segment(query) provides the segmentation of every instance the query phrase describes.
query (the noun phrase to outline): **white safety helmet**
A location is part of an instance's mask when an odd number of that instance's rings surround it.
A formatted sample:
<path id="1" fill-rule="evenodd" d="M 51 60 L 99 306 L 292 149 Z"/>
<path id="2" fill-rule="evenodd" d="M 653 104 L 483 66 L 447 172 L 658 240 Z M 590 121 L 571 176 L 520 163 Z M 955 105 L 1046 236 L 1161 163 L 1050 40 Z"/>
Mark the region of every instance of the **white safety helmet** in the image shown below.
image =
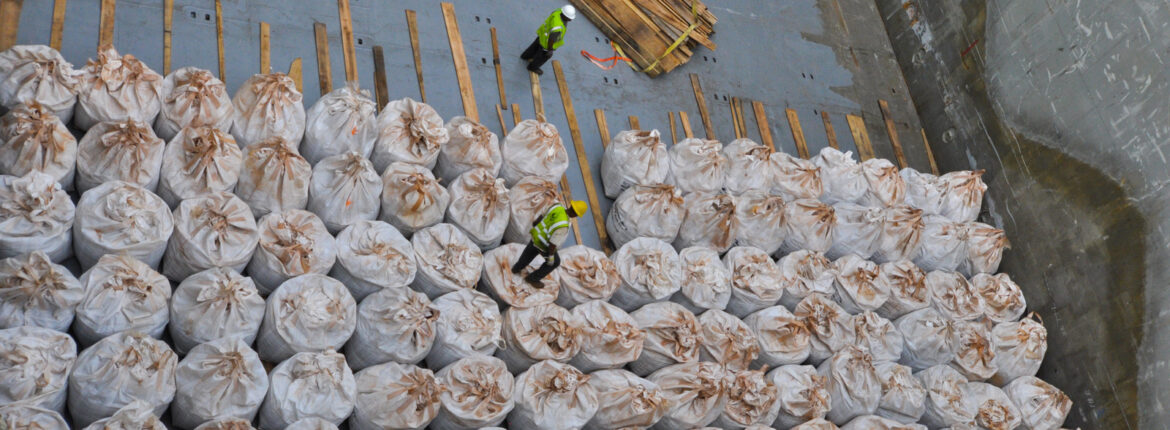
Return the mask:
<path id="1" fill-rule="evenodd" d="M 570 20 L 576 20 L 576 12 L 577 12 L 575 7 L 571 5 L 566 5 L 561 8 L 561 12 L 564 16 Z"/>

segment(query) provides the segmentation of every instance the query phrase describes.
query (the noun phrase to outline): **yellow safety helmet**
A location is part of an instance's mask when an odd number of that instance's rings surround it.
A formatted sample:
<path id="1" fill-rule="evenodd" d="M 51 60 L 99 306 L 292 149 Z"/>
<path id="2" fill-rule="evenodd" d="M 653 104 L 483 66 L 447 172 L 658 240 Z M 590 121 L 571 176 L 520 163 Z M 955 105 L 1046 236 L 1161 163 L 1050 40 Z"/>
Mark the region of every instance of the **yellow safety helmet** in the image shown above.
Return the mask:
<path id="1" fill-rule="evenodd" d="M 574 213 L 573 216 L 578 217 L 584 215 L 588 207 L 584 201 L 575 200 L 571 202 L 571 207 Z"/>

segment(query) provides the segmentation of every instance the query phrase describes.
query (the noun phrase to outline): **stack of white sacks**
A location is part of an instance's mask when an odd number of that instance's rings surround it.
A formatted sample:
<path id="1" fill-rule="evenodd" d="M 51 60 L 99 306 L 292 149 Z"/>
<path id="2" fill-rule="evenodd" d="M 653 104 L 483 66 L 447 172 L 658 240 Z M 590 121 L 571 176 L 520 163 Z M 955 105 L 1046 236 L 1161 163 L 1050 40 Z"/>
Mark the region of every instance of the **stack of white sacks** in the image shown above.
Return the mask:
<path id="1" fill-rule="evenodd" d="M 309 428 L 396 429 L 729 428 L 1059 428 L 1072 405 L 1060 390 L 1034 377 L 1046 351 L 1045 329 L 1035 317 L 1023 318 L 1025 299 L 1007 274 L 994 274 L 1007 243 L 1002 231 L 975 221 L 985 188 L 975 171 L 937 177 L 828 149 L 812 160 L 801 160 L 743 139 L 728 144 L 689 138 L 667 150 L 657 131 L 620 132 L 606 151 L 602 168 L 606 195 L 617 198 L 606 224 L 619 250 L 611 256 L 581 245 L 561 249 L 562 265 L 539 286 L 528 283 L 510 271 L 534 220 L 562 198 L 555 183 L 568 167 L 567 152 L 554 125 L 524 120 L 503 139 L 464 116 L 444 121 L 432 107 L 406 98 L 378 108 L 354 85 L 334 90 L 306 111 L 291 79 L 279 73 L 254 76 L 231 96 L 209 71 L 184 67 L 163 78 L 132 56 L 106 49 L 79 71 L 45 46 L 15 46 L 0 53 L 0 189 L 0 419 L 10 427 L 69 428 L 117 426 L 185 429 Z M 64 126 L 71 121 L 83 133 L 80 141 Z"/>

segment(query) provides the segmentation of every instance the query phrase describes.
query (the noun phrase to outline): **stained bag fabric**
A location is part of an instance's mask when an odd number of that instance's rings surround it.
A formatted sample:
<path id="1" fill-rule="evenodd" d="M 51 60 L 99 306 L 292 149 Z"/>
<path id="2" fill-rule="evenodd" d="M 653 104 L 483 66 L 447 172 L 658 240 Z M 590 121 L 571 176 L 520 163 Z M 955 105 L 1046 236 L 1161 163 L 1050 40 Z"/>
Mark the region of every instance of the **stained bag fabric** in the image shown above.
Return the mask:
<path id="1" fill-rule="evenodd" d="M 682 270 L 681 289 L 670 297 L 671 301 L 681 304 L 689 310 L 695 313 L 700 313 L 707 309 L 725 309 L 731 297 L 731 272 L 721 260 L 719 254 L 709 248 L 699 246 L 682 249 L 679 253 L 679 259 Z"/>
<path id="2" fill-rule="evenodd" d="M 25 176 L 34 171 L 48 175 L 66 189 L 72 190 L 74 186 L 75 167 L 78 153 L 78 142 L 61 121 L 52 111 L 34 101 L 17 105 L 0 119 L 0 175 Z"/>
<path id="3" fill-rule="evenodd" d="M 436 323 L 436 337 L 431 351 L 426 360 L 429 368 L 441 368 L 457 360 L 475 354 L 492 355 L 501 341 L 502 319 L 499 308 L 493 300 L 485 294 L 469 289 L 463 289 L 441 296 L 433 301 L 433 307 L 439 311 L 439 318 Z"/>
<path id="4" fill-rule="evenodd" d="M 739 227 L 734 246 L 749 246 L 758 248 L 770 255 L 776 253 L 780 248 L 787 234 L 785 216 L 785 202 L 781 197 L 767 194 L 757 191 L 752 191 L 737 197 L 735 203 L 737 223 Z"/>
<path id="5" fill-rule="evenodd" d="M 189 127 L 209 127 L 220 130 L 226 133 L 230 131 L 235 115 L 231 98 L 226 89 L 226 85 L 209 71 L 193 67 L 183 67 L 172 72 L 164 78 L 161 89 L 162 103 L 160 112 L 153 124 L 156 132 L 162 139 L 170 141 L 183 129 Z"/>
<path id="6" fill-rule="evenodd" d="M 957 270 L 967 276 L 973 276 L 977 274 L 993 274 L 997 272 L 1002 259 L 1003 251 L 1012 247 L 1003 230 L 983 223 L 971 222 L 968 226 L 968 236 L 966 244 L 966 260 L 960 263 Z"/>
<path id="7" fill-rule="evenodd" d="M 319 218 L 311 212 L 300 210 L 288 210 L 269 214 L 260 219 L 258 224 L 259 236 L 258 247 L 247 267 L 247 272 L 253 279 L 262 295 L 267 295 L 289 279 L 306 274 L 327 274 L 336 261 L 337 249 L 335 240 L 329 233 Z"/>
<path id="8" fill-rule="evenodd" d="M 772 425 L 777 428 L 790 428 L 812 420 L 823 419 L 831 406 L 830 394 L 826 386 L 826 378 L 818 374 L 815 367 L 807 365 L 784 365 L 769 371 L 766 376 L 778 389 L 777 399 L 781 409 Z"/>
<path id="9" fill-rule="evenodd" d="M 818 373 L 827 380 L 826 384 L 831 400 L 831 407 L 826 415 L 827 419 L 839 425 L 843 424 L 858 416 L 872 414 L 877 410 L 881 397 L 881 382 L 873 365 L 872 358 L 869 354 L 853 346 L 847 346 L 818 366 Z"/>
<path id="10" fill-rule="evenodd" d="M 424 429 L 437 415 L 441 406 L 440 395 L 443 390 L 431 370 L 423 369 L 413 365 L 390 362 L 365 369 L 355 374 L 356 394 L 353 414 L 349 421 L 350 427 L 356 430 L 380 430 L 384 429 L 419 430 Z"/>
<path id="11" fill-rule="evenodd" d="M 67 380 L 77 358 L 77 346 L 72 338 L 67 334 L 41 327 L 26 326 L 0 330 L 0 379 L 5 383 L 0 388 L 0 403 L 8 404 L 21 403 L 54 411 L 58 413 L 64 413 L 67 391 Z"/>
<path id="12" fill-rule="evenodd" d="M 723 412 L 712 425 L 726 429 L 733 429 L 744 428 L 755 425 L 771 425 L 777 418 L 781 405 L 778 396 L 778 388 L 765 377 L 765 372 L 761 370 L 745 370 L 734 373 L 730 380 L 726 382 L 727 402 L 723 408 Z"/>
<path id="13" fill-rule="evenodd" d="M 781 274 L 779 268 L 767 253 L 757 248 L 746 246 L 740 246 L 731 249 L 723 258 L 723 263 L 732 274 L 731 283 L 731 296 L 727 306 L 728 312 L 739 317 L 744 317 L 751 313 L 773 305 L 779 301 L 784 293 Z"/>
<path id="14" fill-rule="evenodd" d="M 827 257 L 835 259 L 852 254 L 864 259 L 869 259 L 875 252 L 880 244 L 881 236 L 884 226 L 885 214 L 882 208 L 863 206 L 846 202 L 839 202 L 832 207 L 836 218 L 832 240 L 832 245 L 826 252 Z"/>
<path id="15" fill-rule="evenodd" d="M 369 98 L 368 91 L 360 90 L 355 82 L 326 93 L 309 109 L 306 115 L 304 137 L 299 146 L 300 153 L 313 165 L 326 158 L 353 152 L 364 158 L 370 155 L 379 131 L 376 120 L 377 110 L 375 102 Z"/>
<path id="16" fill-rule="evenodd" d="M 509 429 L 521 430 L 549 429 L 553 430 L 582 428 L 594 415 L 600 407 L 597 390 L 587 383 L 590 377 L 569 365 L 549 360 L 537 363 L 516 377 L 514 392 L 515 407 L 508 417 Z"/>
<path id="17" fill-rule="evenodd" d="M 606 256 L 604 252 L 582 245 L 574 245 L 559 251 L 559 256 L 563 261 L 553 275 L 559 284 L 559 291 L 556 301 L 557 305 L 570 309 L 578 305 L 594 300 L 608 301 L 621 285 L 621 278 L 615 263 Z"/>
<path id="18" fill-rule="evenodd" d="M 892 362 L 877 362 L 875 366 L 882 388 L 882 395 L 876 415 L 899 423 L 908 424 L 916 423 L 925 412 L 926 406 L 927 390 L 920 380 L 914 377 L 912 368 Z"/>
<path id="19" fill-rule="evenodd" d="M 338 426 L 326 420 L 315 417 L 311 417 L 307 418 L 303 418 L 285 427 L 285 430 L 337 430 Z"/>
<path id="20" fill-rule="evenodd" d="M 120 409 L 136 400 L 145 402 L 156 416 L 160 416 L 168 407 L 176 393 L 175 373 L 177 361 L 176 355 L 165 343 L 140 332 L 126 331 L 108 337 L 81 352 L 68 381 L 68 406 L 75 426 L 87 426 L 95 421 L 112 415 Z"/>
<path id="21" fill-rule="evenodd" d="M 165 146 L 165 142 L 154 134 L 148 124 L 130 120 L 126 121 L 100 123 L 89 129 L 78 145 L 76 181 L 76 189 L 81 193 L 105 183 L 113 181 L 123 181 L 137 185 L 154 193 L 160 179 L 160 172 Z"/>
<path id="22" fill-rule="evenodd" d="M 851 320 L 856 337 L 854 345 L 871 355 L 874 362 L 891 362 L 899 359 L 904 349 L 904 342 L 903 335 L 899 332 L 891 321 L 884 318 L 871 311 L 866 311 L 853 316 Z"/>
<path id="23" fill-rule="evenodd" d="M 367 296 L 384 290 L 401 288 L 409 285 L 416 279 L 417 269 L 414 247 L 395 229 L 383 221 L 359 221 L 349 226 L 338 235 L 336 240 L 337 250 L 336 262 L 328 273 L 333 278 L 344 284 L 357 301 L 361 301 Z"/>
<path id="24" fill-rule="evenodd" d="M 440 313 L 424 294 L 402 287 L 385 289 L 365 298 L 358 306 L 356 330 L 345 346 L 345 354 L 351 369 L 360 370 L 380 363 L 393 362 L 408 364 L 418 363 L 430 353 L 436 334 L 436 326 Z"/>
<path id="25" fill-rule="evenodd" d="M 500 146 L 497 135 L 485 126 L 463 116 L 456 116 L 449 121 L 446 126 L 449 141 L 440 147 L 437 164 L 435 168 L 436 176 L 449 183 L 453 181 L 462 174 L 475 169 L 484 169 L 490 176 L 494 177 L 498 175 L 502 164 L 502 158 Z"/>
<path id="26" fill-rule="evenodd" d="M 931 298 L 932 307 L 938 310 L 941 315 L 953 320 L 970 321 L 983 317 L 984 309 L 981 296 L 961 274 L 954 272 L 934 271 L 927 274 L 925 284 Z"/>
<path id="27" fill-rule="evenodd" d="M 611 208 L 606 219 L 606 230 L 616 246 L 620 247 L 639 237 L 652 237 L 669 243 L 675 240 L 684 221 L 684 200 L 680 192 L 675 187 L 664 184 L 636 184 L 624 190 Z"/>
<path id="28" fill-rule="evenodd" d="M 75 252 L 82 268 L 90 268 L 105 254 L 124 254 L 138 259 L 155 269 L 159 267 L 174 227 L 174 222 L 172 214 L 165 202 L 155 194 L 136 185 L 120 181 L 110 181 L 83 194 L 77 206 L 79 216 L 75 219 L 73 231 Z"/>
<path id="29" fill-rule="evenodd" d="M 472 430 L 501 424 L 514 407 L 513 395 L 515 383 L 513 375 L 508 372 L 502 360 L 487 355 L 473 354 L 442 368 L 435 376 L 443 388 L 440 395 L 441 409 L 430 427 L 439 430 Z"/>
<path id="30" fill-rule="evenodd" d="M 733 246 L 740 228 L 736 214 L 735 200 L 728 194 L 714 194 L 692 193 L 684 197 L 685 218 L 679 232 L 679 236 L 673 241 L 673 245 L 679 249 L 695 246 L 705 246 L 713 249 L 720 253 L 725 252 Z"/>
<path id="31" fill-rule="evenodd" d="M 85 290 L 80 282 L 66 267 L 53 263 L 48 255 L 40 251 L 33 252 L 0 260 L 0 329 L 7 329 L 25 326 L 41 327 L 61 332 L 67 332 L 74 318 L 75 308 L 85 296 Z"/>
<path id="32" fill-rule="evenodd" d="M 389 223 L 405 235 L 410 236 L 416 231 L 442 222 L 443 218 L 451 199 L 448 192 L 433 175 L 430 170 L 420 165 L 402 162 L 397 162 L 386 167 L 382 177 L 383 185 L 380 219 Z"/>
<path id="33" fill-rule="evenodd" d="M 885 208 L 881 231 L 875 245 L 872 260 L 878 263 L 912 259 L 916 257 L 922 241 L 922 236 L 925 225 L 922 216 L 923 211 L 907 205 L 898 205 L 891 207 Z"/>
<path id="34" fill-rule="evenodd" d="M 593 300 L 582 304 L 572 309 L 572 313 L 581 323 L 581 345 L 579 353 L 568 362 L 583 372 L 591 372 L 601 369 L 615 369 L 635 360 L 640 356 L 643 350 L 646 334 L 639 328 L 636 320 L 619 308 L 601 300 Z"/>
<path id="35" fill-rule="evenodd" d="M 937 365 L 921 371 L 915 374 L 927 391 L 927 399 L 925 412 L 919 422 L 926 425 L 930 428 L 938 428 L 965 425 L 974 425 L 974 412 L 966 407 L 962 390 L 967 381 L 958 371 L 948 365 Z"/>
<path id="36" fill-rule="evenodd" d="M 199 272 L 183 280 L 174 291 L 170 305 L 171 320 L 168 328 L 175 348 L 179 353 L 185 353 L 200 344 L 227 337 L 239 337 L 249 346 L 256 337 L 264 315 L 265 303 L 252 280 L 229 268 L 217 267 Z"/>
<path id="37" fill-rule="evenodd" d="M 835 291 L 834 298 L 848 313 L 857 313 L 879 309 L 887 301 L 889 293 L 885 284 L 877 282 L 878 272 L 878 265 L 854 254 L 849 254 L 834 262 L 836 277 L 834 283 Z"/>
<path id="38" fill-rule="evenodd" d="M 738 318 L 720 310 L 707 310 L 698 316 L 697 320 L 701 329 L 700 360 L 721 363 L 728 371 L 737 372 L 746 371 L 754 360 L 758 357 L 760 347 L 756 335 L 748 326 Z"/>
<path id="39" fill-rule="evenodd" d="M 378 133 L 370 158 L 378 172 L 384 172 L 387 167 L 396 162 L 403 162 L 422 166 L 429 170 L 434 168 L 441 148 L 448 143 L 450 137 L 441 117 L 431 106 L 408 98 L 387 103 L 378 115 L 376 123 Z"/>
<path id="40" fill-rule="evenodd" d="M 172 208 L 177 207 L 181 201 L 209 193 L 230 192 L 235 189 L 244 162 L 243 153 L 229 133 L 212 127 L 189 127 L 181 130 L 167 145 L 163 154 L 157 193 Z"/>
<path id="41" fill-rule="evenodd" d="M 598 392 L 599 407 L 597 412 L 584 428 L 592 430 L 599 430 L 634 427 L 639 428 L 649 428 L 664 416 L 670 406 L 661 389 L 654 383 L 623 369 L 611 369 L 590 373 L 587 383 Z"/>
<path id="42" fill-rule="evenodd" d="M 446 211 L 444 221 L 458 227 L 483 250 L 494 248 L 502 242 L 509 221 L 510 197 L 509 190 L 505 187 L 503 179 L 497 178 L 488 170 L 474 167 L 456 178 L 448 186 L 451 202 Z"/>
<path id="43" fill-rule="evenodd" d="M 879 288 L 889 290 L 888 298 L 876 312 L 882 317 L 893 320 L 906 314 L 929 306 L 931 301 L 926 285 L 926 273 L 908 260 L 900 260 L 900 261 L 885 263 L 878 266 L 877 277 L 874 282 L 884 286 Z"/>
<path id="44" fill-rule="evenodd" d="M 905 203 L 923 211 L 923 215 L 937 215 L 941 214 L 942 197 L 945 192 L 945 187 L 942 181 L 935 175 L 919 172 L 912 168 L 904 168 L 899 173 L 906 185 L 906 192 Z"/>
<path id="45" fill-rule="evenodd" d="M 310 164 L 297 153 L 291 142 L 281 137 L 273 137 L 254 142 L 246 148 L 243 166 L 236 189 L 236 194 L 247 203 L 256 218 L 260 218 L 272 212 L 278 212 L 291 209 L 304 209 L 307 205 L 312 172 Z"/>
<path id="46" fill-rule="evenodd" d="M 179 428 L 193 428 L 211 420 L 232 417 L 250 420 L 256 415 L 268 391 L 269 379 L 264 366 L 257 354 L 248 346 L 249 342 L 239 337 L 226 337 L 196 346 L 179 362 L 175 372 L 175 382 L 177 387 L 172 414 L 172 424 Z"/>
<path id="47" fill-rule="evenodd" d="M 269 296 L 256 344 L 261 358 L 270 362 L 280 362 L 302 352 L 318 352 L 340 349 L 355 331 L 357 306 L 352 297 L 340 282 L 319 274 L 309 274 L 296 277 L 283 284 Z"/>
<path id="48" fill-rule="evenodd" d="M 320 217 L 331 234 L 337 234 L 346 227 L 358 222 L 377 218 L 381 201 L 382 182 L 370 162 L 355 151 L 328 157 L 320 160 L 313 169 L 310 181 L 307 209 Z"/>
<path id="49" fill-rule="evenodd" d="M 996 384 L 1001 386 L 1018 378 L 1026 376 L 1033 376 L 1037 373 L 1046 353 L 1047 347 L 1047 331 L 1037 315 L 1032 314 L 1018 322 L 1001 323 L 994 326 L 991 332 L 991 342 L 995 351 L 993 363 L 997 371 L 991 381 Z"/>
<path id="50" fill-rule="evenodd" d="M 527 370 L 536 363 L 545 360 L 549 360 L 566 363 L 578 353 L 582 345 L 583 321 L 575 314 L 554 304 L 546 304 L 527 308 L 509 308 L 503 315 L 502 337 L 505 346 L 497 351 L 497 356 L 503 359 L 512 373 L 517 374 Z"/>
<path id="51" fill-rule="evenodd" d="M 708 362 L 688 362 L 665 367 L 645 378 L 659 386 L 670 407 L 666 414 L 657 425 L 662 428 L 694 428 L 706 426 L 718 418 L 727 402 L 727 374 L 719 364 Z"/>
<path id="52" fill-rule="evenodd" d="M 434 299 L 444 294 L 464 289 L 473 289 L 479 281 L 483 264 L 483 256 L 479 249 L 461 230 L 450 224 L 438 224 L 421 230 L 412 235 L 411 242 L 417 263 L 417 272 L 414 282 L 410 285 Z"/>
<path id="53" fill-rule="evenodd" d="M 639 238 L 625 244 L 611 257 L 622 280 L 622 284 L 611 298 L 610 302 L 626 311 L 632 311 L 646 304 L 665 300 L 679 290 L 682 279 L 682 271 L 678 254 L 666 242 L 652 238 Z"/>
<path id="54" fill-rule="evenodd" d="M 306 115 L 302 100 L 303 96 L 296 88 L 294 80 L 283 73 L 254 74 L 238 88 L 232 100 L 235 116 L 231 129 L 231 133 L 241 147 L 245 148 L 273 137 L 281 137 L 294 152 L 306 131 Z"/>
<path id="55" fill-rule="evenodd" d="M 84 273 L 80 280 L 86 291 L 85 296 L 78 306 L 72 330 L 80 345 L 89 346 L 108 336 L 127 331 L 141 332 L 155 338 L 160 338 L 169 319 L 168 303 L 172 295 L 171 287 L 167 279 L 142 262 L 126 255 L 110 254 L 104 256 L 91 268 Z"/>
<path id="56" fill-rule="evenodd" d="M 984 306 L 984 315 L 990 320 L 996 323 L 1014 321 L 1018 320 L 1023 314 L 1026 309 L 1026 301 L 1023 293 L 1018 285 L 1012 281 L 1009 275 L 1004 273 L 993 275 L 980 273 L 970 279 L 970 285 L 978 294 L 981 298 Z"/>
<path id="57" fill-rule="evenodd" d="M 356 397 L 356 382 L 353 374 L 347 365 L 343 355 L 331 351 L 321 352 L 302 352 L 292 356 L 275 367 L 269 375 L 268 392 L 260 409 L 259 428 L 291 428 L 290 424 L 308 418 L 319 418 L 335 426 L 348 418 L 353 410 Z"/>
<path id="58" fill-rule="evenodd" d="M 644 185 L 657 184 L 666 182 L 670 172 L 670 156 L 658 130 L 628 130 L 617 133 L 605 148 L 601 166 L 602 179 L 605 195 L 614 200 L 624 191 L 634 185 Z"/>
<path id="59" fill-rule="evenodd" d="M 500 302 L 502 307 L 509 307 L 529 308 L 554 303 L 559 294 L 559 287 L 556 276 L 547 276 L 536 283 L 530 283 L 525 278 L 539 267 L 544 262 L 543 257 L 535 259 L 519 273 L 512 273 L 511 268 L 518 260 L 525 247 L 521 244 L 506 244 L 485 253 L 480 281 L 481 289 Z"/>
<path id="60" fill-rule="evenodd" d="M 1035 429 L 1055 429 L 1060 427 L 1064 422 L 1072 406 L 1072 402 L 1067 395 L 1057 388 L 1046 382 L 1032 376 L 1019 378 L 1003 388 L 1006 395 L 1019 410 L 1021 415 L 1022 428 Z"/>
<path id="61" fill-rule="evenodd" d="M 968 249 L 967 244 L 970 229 L 969 225 L 952 221 L 942 216 L 932 215 L 923 218 L 924 226 L 922 233 L 922 240 L 919 251 L 913 258 L 914 263 L 928 271 L 941 270 L 955 271 L 966 261 Z"/>
<path id="62" fill-rule="evenodd" d="M 842 349 L 854 343 L 855 335 L 851 321 L 851 316 L 828 296 L 820 293 L 812 293 L 803 299 L 794 309 L 793 314 L 803 322 L 811 334 L 809 362 L 815 364 L 820 363 Z"/>
<path id="63" fill-rule="evenodd" d="M 775 166 L 775 181 L 771 189 L 771 193 L 780 195 L 787 200 L 806 199 L 817 199 L 824 193 L 824 188 L 821 169 L 813 161 L 800 158 L 781 152 L 777 152 L 772 155 L 772 161 Z"/>
<path id="64" fill-rule="evenodd" d="M 146 124 L 152 124 L 162 108 L 162 97 L 163 77 L 130 54 L 121 55 L 110 45 L 100 46 L 97 59 L 90 59 L 82 70 L 81 83 L 78 93 L 77 108 L 73 119 L 78 128 L 86 130 L 100 122 L 132 120 Z"/>
<path id="65" fill-rule="evenodd" d="M 977 382 L 971 382 L 961 386 L 961 391 L 968 410 L 974 414 L 974 425 L 978 428 L 997 429 L 1002 428 L 1011 429 L 1018 428 L 1022 421 L 1022 416 L 1019 409 L 1001 389 L 989 384 Z"/>
<path id="66" fill-rule="evenodd" d="M 790 202 L 786 207 L 785 217 L 787 225 L 787 235 L 780 251 L 789 252 L 801 250 L 809 250 L 823 253 L 829 251 L 833 245 L 837 221 L 837 216 L 833 207 L 816 200 L 806 199 L 801 199 Z"/>
<path id="67" fill-rule="evenodd" d="M 32 405 L 21 403 L 15 403 L 0 406 L 0 422 L 9 429 L 65 430 L 71 429 L 58 412 L 37 407 Z"/>
<path id="68" fill-rule="evenodd" d="M 861 171 L 867 185 L 867 191 L 861 201 L 869 206 L 888 207 L 901 204 L 906 196 L 906 185 L 897 168 L 893 163 L 886 159 L 880 158 L 872 158 L 861 163 Z"/>
<path id="69" fill-rule="evenodd" d="M 958 321 L 954 324 L 955 329 L 953 334 L 956 353 L 951 365 L 957 369 L 966 378 L 970 381 L 986 381 L 998 372 L 994 365 L 995 351 L 991 342 L 991 332 L 989 327 L 980 322 Z"/>
<path id="70" fill-rule="evenodd" d="M 729 162 L 724 187 L 727 192 L 732 195 L 739 195 L 749 191 L 769 192 L 773 184 L 776 170 L 772 160 L 773 150 L 749 139 L 737 139 L 724 146 L 723 151 Z"/>
<path id="71" fill-rule="evenodd" d="M 830 296 L 835 293 L 834 284 L 836 274 L 835 267 L 829 259 L 820 252 L 805 250 L 799 250 L 788 254 L 778 260 L 776 265 L 780 268 L 781 284 L 785 291 L 779 303 L 790 309 L 794 309 L 799 302 L 812 293 L 820 293 Z"/>
<path id="72" fill-rule="evenodd" d="M 206 422 L 193 430 L 253 430 L 250 420 L 244 420 L 237 418 L 224 418 Z"/>
<path id="73" fill-rule="evenodd" d="M 927 430 L 927 427 L 919 424 L 911 423 L 902 423 L 898 421 L 885 418 L 878 415 L 862 415 L 840 427 L 844 430 Z"/>
<path id="74" fill-rule="evenodd" d="M 555 183 L 546 179 L 535 177 L 525 177 L 517 182 L 513 182 L 509 191 L 510 209 L 510 219 L 505 232 L 504 241 L 512 243 L 526 243 L 531 240 L 530 230 L 536 221 L 543 218 L 550 208 L 557 204 L 563 204 L 560 193 Z"/>
<path id="75" fill-rule="evenodd" d="M 811 334 L 804 322 L 789 311 L 783 306 L 772 306 L 752 313 L 743 319 L 744 324 L 748 327 L 757 339 L 759 347 L 759 354 L 752 367 L 765 366 L 774 367 L 802 363 L 808 358 L 810 351 Z"/>
<path id="76" fill-rule="evenodd" d="M 938 177 L 938 181 L 943 190 L 938 210 L 938 214 L 957 222 L 968 222 L 976 219 L 981 209 L 983 195 L 988 187 L 982 180 L 983 170 L 975 171 L 961 171 L 951 172 Z"/>
<path id="77" fill-rule="evenodd" d="M 20 104 L 35 101 L 44 105 L 66 124 L 71 120 L 80 87 L 81 72 L 74 69 L 72 65 L 64 59 L 58 51 L 44 45 L 15 45 L 8 49 L 0 52 L 0 106 L 11 109 Z"/>
<path id="78" fill-rule="evenodd" d="M 720 192 L 723 188 L 728 167 L 728 161 L 723 152 L 723 146 L 719 141 L 694 138 L 688 138 L 674 144 L 669 151 L 670 168 L 668 178 L 666 182 L 674 186 L 684 193 L 698 192 L 713 193 Z"/>
<path id="79" fill-rule="evenodd" d="M 85 430 L 166 430 L 167 428 L 153 411 L 150 405 L 141 401 L 134 401 L 115 412 L 112 416 L 96 421 L 85 428 Z"/>
<path id="80" fill-rule="evenodd" d="M 905 315 L 895 321 L 895 326 L 904 338 L 904 347 L 902 356 L 897 362 L 911 367 L 917 371 L 931 367 L 948 363 L 955 357 L 956 349 L 954 341 L 955 326 L 953 322 L 932 308 L 925 308 Z"/>
<path id="81" fill-rule="evenodd" d="M 549 181 L 557 182 L 568 168 L 568 155 L 562 140 L 555 126 L 546 122 L 534 120 L 523 120 L 508 133 L 502 146 L 502 165 L 499 175 L 504 178 L 509 187 L 513 187 L 525 177 L 534 176 Z"/>
<path id="82" fill-rule="evenodd" d="M 820 199 L 829 204 L 840 202 L 861 203 L 866 195 L 869 187 L 861 165 L 854 160 L 850 151 L 843 152 L 831 147 L 826 147 L 821 150 L 819 154 L 812 159 L 813 163 L 821 169 L 823 181 L 824 192 Z"/>
<path id="83" fill-rule="evenodd" d="M 251 259 L 258 243 L 259 233 L 256 223 L 246 203 L 229 192 L 217 192 L 203 195 L 183 201 L 174 211 L 175 228 L 167 247 L 163 272 L 171 281 L 180 282 L 192 274 L 213 267 L 228 267 L 238 272 L 242 271 Z"/>
<path id="84" fill-rule="evenodd" d="M 647 375 L 672 364 L 698 361 L 702 340 L 702 332 L 696 317 L 680 305 L 668 302 L 659 302 L 646 305 L 630 314 L 645 335 L 642 354 L 634 361 L 629 364 L 629 369 L 640 376 Z"/>

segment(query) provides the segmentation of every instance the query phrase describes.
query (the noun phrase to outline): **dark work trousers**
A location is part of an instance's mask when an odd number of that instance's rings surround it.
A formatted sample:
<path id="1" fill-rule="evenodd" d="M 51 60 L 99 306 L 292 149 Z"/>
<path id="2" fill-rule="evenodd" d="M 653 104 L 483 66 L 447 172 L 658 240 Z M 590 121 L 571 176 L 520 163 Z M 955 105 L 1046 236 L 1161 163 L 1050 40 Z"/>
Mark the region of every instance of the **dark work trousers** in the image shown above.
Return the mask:
<path id="1" fill-rule="evenodd" d="M 539 37 L 521 54 L 521 59 L 529 61 L 528 70 L 533 71 L 539 70 L 552 56 L 554 51 L 552 50 L 544 50 L 540 44 Z"/>
<path id="2" fill-rule="evenodd" d="M 512 268 L 512 273 L 519 273 L 533 261 L 538 254 L 543 256 L 544 260 L 541 266 L 536 270 L 525 277 L 527 281 L 535 283 L 539 282 L 543 279 L 560 265 L 561 261 L 557 253 L 547 254 L 543 252 L 530 241 L 524 249 L 516 263 Z"/>

